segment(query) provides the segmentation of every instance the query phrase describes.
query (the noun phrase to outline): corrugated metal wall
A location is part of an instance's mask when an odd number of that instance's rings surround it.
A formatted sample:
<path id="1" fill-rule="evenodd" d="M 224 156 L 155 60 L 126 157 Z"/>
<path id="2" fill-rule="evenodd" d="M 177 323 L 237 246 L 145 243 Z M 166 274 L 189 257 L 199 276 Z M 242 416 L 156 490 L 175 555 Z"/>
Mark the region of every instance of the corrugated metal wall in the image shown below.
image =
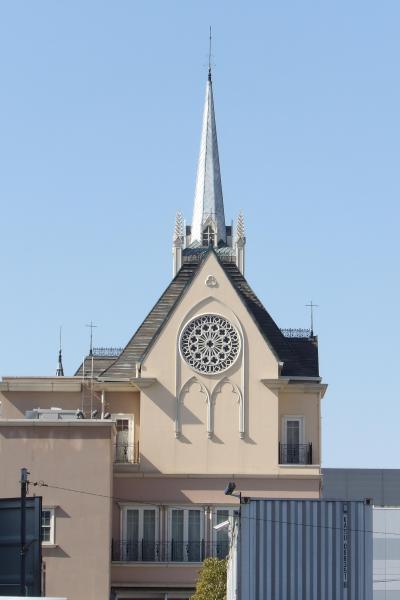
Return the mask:
<path id="1" fill-rule="evenodd" d="M 239 576 L 240 600 L 372 600 L 372 507 L 363 502 L 310 500 L 251 500 L 241 507 L 240 530 L 237 556 Z"/>

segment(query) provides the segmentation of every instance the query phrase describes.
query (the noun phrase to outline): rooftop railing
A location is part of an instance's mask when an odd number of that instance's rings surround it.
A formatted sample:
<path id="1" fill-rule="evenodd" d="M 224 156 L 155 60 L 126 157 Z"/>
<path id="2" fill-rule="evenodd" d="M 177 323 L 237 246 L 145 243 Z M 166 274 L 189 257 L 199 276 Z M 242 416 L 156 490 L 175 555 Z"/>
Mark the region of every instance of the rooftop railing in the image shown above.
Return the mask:
<path id="1" fill-rule="evenodd" d="M 310 329 L 296 328 L 282 328 L 281 331 L 285 337 L 292 338 L 308 338 L 312 337 L 312 333 Z"/>
<path id="2" fill-rule="evenodd" d="M 124 348 L 114 347 L 96 347 L 91 350 L 94 357 L 117 357 L 122 353 L 123 349 Z"/>

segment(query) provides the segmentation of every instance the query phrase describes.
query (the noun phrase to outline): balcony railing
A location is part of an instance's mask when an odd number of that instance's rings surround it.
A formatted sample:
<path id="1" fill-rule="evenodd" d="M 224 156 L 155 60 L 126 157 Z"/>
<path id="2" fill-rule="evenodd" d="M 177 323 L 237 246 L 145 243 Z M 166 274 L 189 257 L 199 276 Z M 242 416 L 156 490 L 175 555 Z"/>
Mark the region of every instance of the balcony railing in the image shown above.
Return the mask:
<path id="1" fill-rule="evenodd" d="M 120 464 L 138 464 L 140 459 L 139 448 L 139 443 L 137 442 L 132 444 L 124 443 L 119 443 L 114 446 L 115 451 L 114 458 L 114 462 Z"/>
<path id="2" fill-rule="evenodd" d="M 279 464 L 292 464 L 309 465 L 313 464 L 312 449 L 312 443 L 302 444 L 285 444 L 279 443 Z"/>
<path id="3" fill-rule="evenodd" d="M 112 560 L 122 562 L 201 562 L 207 557 L 225 558 L 229 552 L 229 544 L 228 540 L 219 542 L 206 542 L 205 540 L 189 542 L 185 541 L 151 542 L 143 540 L 138 541 L 120 540 L 114 540 L 112 544 Z"/>

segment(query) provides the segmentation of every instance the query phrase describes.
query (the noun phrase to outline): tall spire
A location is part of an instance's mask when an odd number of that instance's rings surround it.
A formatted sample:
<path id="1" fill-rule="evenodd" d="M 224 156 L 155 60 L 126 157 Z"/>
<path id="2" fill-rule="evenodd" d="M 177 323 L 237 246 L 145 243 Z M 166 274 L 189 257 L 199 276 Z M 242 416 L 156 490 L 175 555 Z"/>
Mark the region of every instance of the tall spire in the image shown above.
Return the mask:
<path id="1" fill-rule="evenodd" d="M 212 85 L 211 62 L 211 28 L 210 31 L 210 47 L 208 77 L 206 90 L 200 149 L 198 164 L 191 232 L 191 242 L 197 241 L 203 245 L 203 232 L 208 226 L 212 229 L 213 240 L 216 245 L 221 241 L 226 242 L 226 231 L 224 209 L 216 127 Z"/>

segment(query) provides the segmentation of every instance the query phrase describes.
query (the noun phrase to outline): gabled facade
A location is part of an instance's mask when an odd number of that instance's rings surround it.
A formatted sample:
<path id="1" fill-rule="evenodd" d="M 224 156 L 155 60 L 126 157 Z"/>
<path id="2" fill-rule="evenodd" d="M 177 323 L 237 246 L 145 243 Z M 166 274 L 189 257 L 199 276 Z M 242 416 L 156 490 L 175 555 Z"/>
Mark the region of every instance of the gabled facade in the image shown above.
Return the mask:
<path id="1" fill-rule="evenodd" d="M 309 332 L 281 332 L 245 279 L 245 236 L 243 215 L 239 215 L 234 231 L 225 221 L 211 75 L 209 71 L 206 94 L 192 224 L 186 227 L 182 215 L 177 216 L 173 238 L 173 280 L 123 350 L 116 352 L 91 352 L 73 378 L 4 378 L 0 386 L 3 398 L 0 432 L 1 452 L 8 453 L 7 420 L 15 422 L 14 435 L 23 440 L 20 459 L 30 468 L 29 442 L 24 436 L 26 429 L 17 427 L 29 409 L 54 407 L 81 409 L 79 415 L 93 423 L 111 420 L 110 455 L 113 461 L 110 523 L 110 563 L 98 567 L 108 569 L 111 589 L 115 598 L 190 598 L 200 563 L 206 555 L 224 556 L 227 549 L 227 534 L 212 527 L 233 512 L 237 499 L 223 495 L 227 482 L 233 479 L 243 495 L 278 498 L 319 498 L 321 457 L 320 406 L 326 387 L 319 377 L 317 339 Z M 86 475 L 82 492 L 89 493 L 100 484 Z M 76 434 L 64 424 L 65 437 L 76 446 Z M 44 505 L 53 503 L 51 488 L 44 489 Z M 82 600 L 80 591 L 69 593 L 70 600 Z M 48 593 L 59 595 L 64 592 L 55 585 Z M 95 598 L 88 587 L 85 598 Z M 6 493 L 16 495 L 12 484 Z M 69 476 L 60 473 L 60 481 L 64 481 Z M 62 508 L 63 499 L 57 496 L 58 505 Z M 62 549 L 62 538 L 54 542 Z M 62 571 L 62 557 L 57 566 Z"/>

